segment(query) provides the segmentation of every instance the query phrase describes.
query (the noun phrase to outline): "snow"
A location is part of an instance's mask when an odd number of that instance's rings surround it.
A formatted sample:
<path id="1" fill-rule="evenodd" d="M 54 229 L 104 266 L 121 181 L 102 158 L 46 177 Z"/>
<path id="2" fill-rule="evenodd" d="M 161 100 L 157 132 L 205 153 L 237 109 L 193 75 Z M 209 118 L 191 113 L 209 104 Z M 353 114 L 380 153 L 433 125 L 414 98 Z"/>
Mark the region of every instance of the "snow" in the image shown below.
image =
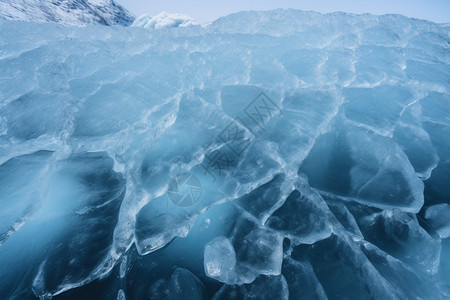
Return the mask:
<path id="1" fill-rule="evenodd" d="M 2 0 L 0 3 L 0 17 L 9 20 L 17 20 L 37 22 L 56 22 L 68 26 L 84 26 L 88 24 L 117 25 L 130 25 L 134 19 L 133 15 L 124 8 L 113 1 L 103 0 L 72 0 L 68 1 L 24 0 Z"/>
<path id="2" fill-rule="evenodd" d="M 187 26 L 187 18 L 162 17 L 143 19 L 139 27 L 101 26 L 70 27 L 59 24 L 0 20 L 0 266 L 0 295 L 6 299 L 61 296 L 80 298 L 103 291 L 107 298 L 138 299 L 166 296 L 186 298 L 202 297 L 224 299 L 233 296 L 260 299 L 317 298 L 403 298 L 444 299 L 450 297 L 449 187 L 450 173 L 450 67 L 448 26 L 396 15 L 376 16 L 338 13 L 325 15 L 294 10 L 278 10 L 263 12 L 242 12 L 224 17 L 206 26 Z M 164 31 L 166 25 L 181 25 Z M 176 199 L 191 199 L 181 205 Z"/>
<path id="3" fill-rule="evenodd" d="M 136 19 L 132 25 L 136 27 L 151 28 L 159 29 L 164 28 L 182 27 L 186 27 L 195 25 L 199 25 L 195 20 L 190 17 L 186 15 L 180 14 L 171 14 L 164 12 L 162 12 L 157 15 L 151 16 L 147 14 L 141 16 Z"/>

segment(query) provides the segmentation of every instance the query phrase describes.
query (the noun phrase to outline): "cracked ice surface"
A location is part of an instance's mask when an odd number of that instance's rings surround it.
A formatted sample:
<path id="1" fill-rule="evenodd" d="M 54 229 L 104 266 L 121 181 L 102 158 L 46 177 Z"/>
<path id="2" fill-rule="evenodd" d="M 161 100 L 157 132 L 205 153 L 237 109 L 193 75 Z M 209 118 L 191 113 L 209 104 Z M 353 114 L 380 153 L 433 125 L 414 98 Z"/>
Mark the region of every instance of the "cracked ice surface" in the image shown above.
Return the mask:
<path id="1" fill-rule="evenodd" d="M 184 299 L 251 297 L 260 299 L 339 298 L 408 298 L 441 299 L 450 297 L 449 183 L 450 173 L 449 26 L 393 15 L 381 16 L 313 13 L 291 10 L 265 12 L 245 12 L 224 17 L 207 26 L 170 29 L 103 27 L 73 28 L 52 24 L 0 21 L 0 294 L 6 298 L 85 297 L 99 294 L 106 298 L 135 299 L 168 297 Z"/>

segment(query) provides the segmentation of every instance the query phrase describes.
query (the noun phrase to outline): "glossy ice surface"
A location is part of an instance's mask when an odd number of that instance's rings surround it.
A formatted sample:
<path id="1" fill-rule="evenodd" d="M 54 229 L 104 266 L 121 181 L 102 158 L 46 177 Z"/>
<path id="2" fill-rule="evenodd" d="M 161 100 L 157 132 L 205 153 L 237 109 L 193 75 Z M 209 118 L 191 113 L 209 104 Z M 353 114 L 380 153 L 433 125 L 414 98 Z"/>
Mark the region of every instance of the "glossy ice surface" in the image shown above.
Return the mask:
<path id="1" fill-rule="evenodd" d="M 264 12 L 242 12 L 222 18 L 209 25 L 162 29 L 89 26 L 82 28 L 0 20 L 0 299 L 23 299 L 54 296 L 58 299 L 161 299 L 241 298 L 262 299 L 369 299 L 441 299 L 450 298 L 450 95 L 450 26 L 394 15 L 384 16 L 312 13 L 293 10 L 279 10 Z"/>

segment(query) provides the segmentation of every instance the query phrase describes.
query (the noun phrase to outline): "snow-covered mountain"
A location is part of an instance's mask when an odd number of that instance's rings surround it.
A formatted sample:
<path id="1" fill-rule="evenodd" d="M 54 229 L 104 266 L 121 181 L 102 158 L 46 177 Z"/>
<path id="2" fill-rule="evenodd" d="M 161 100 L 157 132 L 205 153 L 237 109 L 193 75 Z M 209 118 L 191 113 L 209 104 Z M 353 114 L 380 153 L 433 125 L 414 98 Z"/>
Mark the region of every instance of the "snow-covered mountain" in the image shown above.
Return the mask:
<path id="1" fill-rule="evenodd" d="M 37 22 L 54 22 L 66 25 L 83 25 L 92 24 L 115 25 L 130 25 L 134 20 L 134 16 L 124 8 L 112 0 L 0 0 L 0 17 L 9 20 L 21 20 Z"/>

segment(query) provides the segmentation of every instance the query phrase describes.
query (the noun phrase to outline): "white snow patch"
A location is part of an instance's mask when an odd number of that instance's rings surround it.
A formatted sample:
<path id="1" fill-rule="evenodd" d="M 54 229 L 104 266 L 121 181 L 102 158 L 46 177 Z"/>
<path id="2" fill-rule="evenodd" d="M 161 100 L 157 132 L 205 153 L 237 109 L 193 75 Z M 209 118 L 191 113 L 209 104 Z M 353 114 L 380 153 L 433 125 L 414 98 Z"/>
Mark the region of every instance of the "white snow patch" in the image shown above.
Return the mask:
<path id="1" fill-rule="evenodd" d="M 199 23 L 192 18 L 186 15 L 180 14 L 170 14 L 166 12 L 162 12 L 157 15 L 153 17 L 147 14 L 143 15 L 135 20 L 132 26 L 138 27 L 149 28 L 153 28 L 158 29 L 163 28 L 186 27 L 190 26 L 199 25 Z"/>

